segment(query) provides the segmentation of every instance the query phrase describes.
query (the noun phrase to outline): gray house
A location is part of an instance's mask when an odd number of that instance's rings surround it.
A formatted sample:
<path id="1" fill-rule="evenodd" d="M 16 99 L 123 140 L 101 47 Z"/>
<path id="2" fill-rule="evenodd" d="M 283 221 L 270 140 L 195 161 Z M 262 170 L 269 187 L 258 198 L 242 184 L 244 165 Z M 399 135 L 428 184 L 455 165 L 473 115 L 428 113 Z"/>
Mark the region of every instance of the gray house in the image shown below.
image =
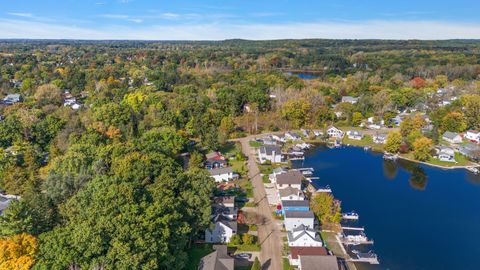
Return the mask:
<path id="1" fill-rule="evenodd" d="M 214 251 L 201 259 L 197 270 L 234 270 L 234 259 L 228 255 L 227 250 L 227 245 L 216 245 L 212 248 L 216 251 Z"/>
<path id="2" fill-rule="evenodd" d="M 7 105 L 11 105 L 22 101 L 22 98 L 20 94 L 9 94 L 3 99 L 3 103 Z"/>

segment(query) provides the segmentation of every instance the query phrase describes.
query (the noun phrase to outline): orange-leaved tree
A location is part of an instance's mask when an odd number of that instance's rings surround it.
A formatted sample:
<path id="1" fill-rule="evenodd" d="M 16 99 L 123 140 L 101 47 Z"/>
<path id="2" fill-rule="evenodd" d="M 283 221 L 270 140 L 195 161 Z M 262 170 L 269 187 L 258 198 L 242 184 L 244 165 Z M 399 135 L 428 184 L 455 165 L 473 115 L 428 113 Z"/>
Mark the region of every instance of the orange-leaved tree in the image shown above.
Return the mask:
<path id="1" fill-rule="evenodd" d="M 0 239 L 0 270 L 26 270 L 30 269 L 33 265 L 35 261 L 35 257 L 37 253 L 38 247 L 38 243 L 37 239 L 33 236 L 28 234 L 23 233 L 7 238 Z"/>

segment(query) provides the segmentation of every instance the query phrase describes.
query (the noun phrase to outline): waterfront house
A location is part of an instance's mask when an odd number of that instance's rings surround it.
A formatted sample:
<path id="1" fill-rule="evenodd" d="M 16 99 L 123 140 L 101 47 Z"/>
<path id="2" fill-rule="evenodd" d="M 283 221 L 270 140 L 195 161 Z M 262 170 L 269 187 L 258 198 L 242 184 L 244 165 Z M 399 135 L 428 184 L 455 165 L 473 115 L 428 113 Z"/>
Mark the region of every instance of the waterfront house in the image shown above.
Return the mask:
<path id="1" fill-rule="evenodd" d="M 236 220 L 232 220 L 222 215 L 217 215 L 212 221 L 212 225 L 207 229 L 205 231 L 205 242 L 210 243 L 228 243 L 233 235 L 237 234 L 237 224 Z"/>
<path id="2" fill-rule="evenodd" d="M 480 159 L 480 147 L 477 145 L 470 143 L 468 144 L 466 144 L 459 147 L 458 148 L 459 153 L 460 153 L 465 156 L 472 160 L 477 161 Z"/>
<path id="3" fill-rule="evenodd" d="M 276 179 L 277 175 L 281 175 L 280 174 L 288 172 L 288 169 L 281 167 L 273 169 L 272 174 L 269 175 L 269 178 L 270 182 L 274 183 L 274 184 L 276 183 Z"/>
<path id="4" fill-rule="evenodd" d="M 292 170 L 285 173 L 280 174 L 276 176 L 276 186 L 278 190 L 283 189 L 289 187 L 296 188 L 300 190 L 301 190 L 303 176 L 301 172 L 296 170 Z"/>
<path id="5" fill-rule="evenodd" d="M 306 212 L 310 210 L 309 203 L 309 201 L 307 200 L 283 200 L 281 201 L 282 209 L 282 214 L 285 215 L 285 211 L 302 211 Z"/>
<path id="6" fill-rule="evenodd" d="M 274 135 L 271 136 L 273 140 L 284 143 L 286 142 L 286 138 L 282 136 Z"/>
<path id="7" fill-rule="evenodd" d="M 435 148 L 435 149 L 437 153 L 437 157 L 440 161 L 451 162 L 456 162 L 455 157 L 455 153 L 454 149 L 447 147 L 439 146 Z"/>
<path id="8" fill-rule="evenodd" d="M 213 247 L 214 251 L 206 256 L 202 257 L 198 266 L 198 270 L 234 270 L 234 258 L 228 255 L 227 249 L 228 249 L 226 245 L 214 245 Z"/>
<path id="9" fill-rule="evenodd" d="M 348 103 L 355 104 L 358 102 L 359 98 L 350 96 L 343 96 L 341 100 L 342 104 L 344 102 Z"/>
<path id="10" fill-rule="evenodd" d="M 479 143 L 480 143 L 480 132 L 479 132 L 475 130 L 470 130 L 465 133 L 464 138 L 470 141 L 470 142 Z"/>
<path id="11" fill-rule="evenodd" d="M 335 256 L 323 256 L 315 255 L 317 256 L 305 255 L 300 255 L 299 258 L 299 265 L 298 270 L 336 270 L 345 269 L 342 267 L 340 267 L 339 259 Z"/>
<path id="12" fill-rule="evenodd" d="M 3 100 L 3 104 L 8 105 L 12 105 L 16 103 L 18 103 L 22 101 L 22 96 L 19 94 L 8 94 Z"/>
<path id="13" fill-rule="evenodd" d="M 281 148 L 275 145 L 267 145 L 260 147 L 258 151 L 258 157 L 261 164 L 263 164 L 269 161 L 269 162 L 274 163 L 281 163 L 283 160 L 281 150 Z"/>
<path id="14" fill-rule="evenodd" d="M 463 140 L 460 134 L 453 132 L 447 131 L 442 135 L 442 139 L 450 143 L 455 144 L 462 143 Z"/>
<path id="15" fill-rule="evenodd" d="M 314 130 L 312 131 L 313 133 L 316 137 L 323 136 L 323 131 L 319 130 Z"/>
<path id="16" fill-rule="evenodd" d="M 18 196 L 10 195 L 6 195 L 0 194 L 0 216 L 2 216 L 5 209 L 7 209 L 8 205 L 15 200 L 17 200 L 21 198 Z"/>
<path id="17" fill-rule="evenodd" d="M 277 143 L 277 141 L 272 138 L 273 137 L 268 136 L 264 138 L 260 141 L 264 144 L 262 145 L 276 145 Z"/>
<path id="18" fill-rule="evenodd" d="M 309 136 L 309 132 L 310 134 L 309 130 L 303 129 L 301 129 L 302 135 L 306 138 L 310 137 Z"/>
<path id="19" fill-rule="evenodd" d="M 338 138 L 340 139 L 344 137 L 344 133 L 343 131 L 339 129 L 334 126 L 331 126 L 327 128 L 327 133 L 330 138 Z"/>
<path id="20" fill-rule="evenodd" d="M 386 134 L 375 134 L 373 137 L 373 142 L 376 144 L 385 144 L 387 140 L 388 135 Z"/>
<path id="21" fill-rule="evenodd" d="M 312 211 L 285 211 L 284 222 L 285 229 L 288 231 L 291 231 L 296 228 L 302 225 L 306 226 L 310 228 L 314 228 L 314 215 Z"/>
<path id="22" fill-rule="evenodd" d="M 299 266 L 300 262 L 300 258 L 304 256 L 327 256 L 328 252 L 326 248 L 324 247 L 289 247 L 289 253 L 288 257 L 290 265 L 295 266 Z M 308 268 L 312 270 L 319 268 Z"/>
<path id="23" fill-rule="evenodd" d="M 233 169 L 232 167 L 222 167 L 218 168 L 215 168 L 207 171 L 210 173 L 211 177 L 213 177 L 217 183 L 223 182 L 227 182 L 233 179 L 238 175 L 234 174 Z"/>
<path id="24" fill-rule="evenodd" d="M 347 131 L 347 136 L 349 139 L 356 140 L 362 140 L 363 136 L 363 134 L 362 134 L 358 131 Z"/>
<path id="25" fill-rule="evenodd" d="M 313 229 L 303 225 L 298 227 L 287 233 L 288 246 L 293 247 L 322 247 L 323 243 L 317 231 Z"/>
<path id="26" fill-rule="evenodd" d="M 286 188 L 285 188 L 278 190 L 278 193 L 280 201 L 295 200 L 293 201 L 303 200 L 305 199 L 305 195 L 304 194 L 301 190 L 297 188 L 288 187 Z"/>
<path id="27" fill-rule="evenodd" d="M 287 132 L 286 134 L 285 132 L 285 137 L 287 141 L 297 141 L 301 140 L 301 136 L 299 136 L 299 135 L 295 133 Z"/>

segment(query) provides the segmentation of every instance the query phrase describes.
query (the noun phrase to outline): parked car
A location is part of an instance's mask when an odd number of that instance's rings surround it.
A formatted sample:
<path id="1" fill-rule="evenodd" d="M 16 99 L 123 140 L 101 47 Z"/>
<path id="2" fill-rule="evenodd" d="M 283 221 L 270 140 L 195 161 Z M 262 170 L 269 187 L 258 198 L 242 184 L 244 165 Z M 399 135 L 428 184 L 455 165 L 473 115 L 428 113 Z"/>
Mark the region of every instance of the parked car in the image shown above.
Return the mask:
<path id="1" fill-rule="evenodd" d="M 235 258 L 240 259 L 250 259 L 252 255 L 253 254 L 247 253 L 238 253 L 240 254 L 236 254 L 235 257 Z"/>

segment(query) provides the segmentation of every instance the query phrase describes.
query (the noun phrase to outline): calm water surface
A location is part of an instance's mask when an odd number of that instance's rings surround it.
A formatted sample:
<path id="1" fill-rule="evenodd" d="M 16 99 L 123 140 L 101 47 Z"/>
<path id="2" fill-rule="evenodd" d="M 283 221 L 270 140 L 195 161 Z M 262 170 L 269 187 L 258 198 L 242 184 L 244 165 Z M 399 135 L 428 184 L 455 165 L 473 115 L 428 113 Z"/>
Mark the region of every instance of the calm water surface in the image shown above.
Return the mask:
<path id="1" fill-rule="evenodd" d="M 342 211 L 355 210 L 360 216 L 360 224 L 366 228 L 366 234 L 375 241 L 375 250 L 379 257 L 382 266 L 367 269 L 414 270 L 451 270 L 456 269 L 469 270 L 480 269 L 480 226 L 480 179 L 465 170 L 444 170 L 402 161 L 395 163 L 384 161 L 379 153 L 365 152 L 362 148 L 348 147 L 331 150 L 321 146 L 307 153 L 306 160 L 293 166 L 313 167 L 320 180 L 315 183 L 319 185 L 330 185 L 336 198 L 342 201 Z"/>

